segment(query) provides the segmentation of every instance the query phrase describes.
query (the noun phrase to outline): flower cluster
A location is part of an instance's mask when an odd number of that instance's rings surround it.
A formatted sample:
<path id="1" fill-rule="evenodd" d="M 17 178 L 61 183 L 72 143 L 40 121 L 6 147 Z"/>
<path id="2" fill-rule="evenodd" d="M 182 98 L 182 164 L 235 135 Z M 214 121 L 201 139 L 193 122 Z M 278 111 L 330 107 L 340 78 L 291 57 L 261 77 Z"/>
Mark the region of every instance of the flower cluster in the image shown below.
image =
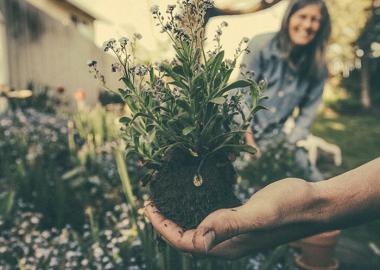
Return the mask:
<path id="1" fill-rule="evenodd" d="M 243 52 L 247 54 L 251 53 L 250 49 L 248 47 L 249 38 L 245 37 L 243 37 L 241 41 L 239 43 L 236 50 L 235 51 L 234 58 L 236 58 L 240 56 Z"/>
<path id="2" fill-rule="evenodd" d="M 165 16 L 156 5 L 151 8 L 153 16 L 161 30 L 172 40 L 176 55 L 174 61 L 165 61 L 157 65 L 142 65 L 137 63 L 134 55 L 137 38 L 133 36 L 133 42 L 129 42 L 125 39 L 117 41 L 113 39 L 106 41 L 104 47 L 106 51 L 112 51 L 117 58 L 121 72 L 121 80 L 126 86 L 118 91 L 129 109 L 129 113 L 119 120 L 123 125 L 123 137 L 127 144 L 127 152 L 136 154 L 142 161 L 146 168 L 151 167 L 146 172 L 147 180 L 162 165 L 167 151 L 174 146 L 181 148 L 204 160 L 214 151 L 236 151 L 230 149 L 242 149 L 251 153 L 256 150 L 248 146 L 242 146 L 243 140 L 242 134 L 256 110 L 245 112 L 241 109 L 241 94 L 236 94 L 233 99 L 230 91 L 242 88 L 248 88 L 252 96 L 258 97 L 262 89 L 252 80 L 248 79 L 230 83 L 229 80 L 238 58 L 246 49 L 239 48 L 238 53 L 233 60 L 224 60 L 224 53 L 221 49 L 220 38 L 223 28 L 229 26 L 225 21 L 221 24 L 214 39 L 217 43 L 216 50 L 207 56 L 204 50 L 203 44 L 205 40 L 204 18 L 207 9 L 212 6 L 213 1 L 191 0 L 184 0 L 175 5 L 167 5 Z M 237 123 L 234 116 L 242 114 L 243 122 Z M 248 40 L 244 38 L 239 46 L 247 44 Z M 117 66 L 113 64 L 112 69 L 117 70 Z M 224 145 L 228 145 L 228 149 L 224 149 Z M 219 124 L 213 121 L 221 121 Z"/>
<path id="3" fill-rule="evenodd" d="M 204 31 L 204 19 L 207 9 L 211 8 L 214 4 L 213 1 L 201 0 L 202 1 L 185 0 L 183 1 L 178 1 L 178 6 L 179 13 L 175 13 L 177 5 L 168 5 L 166 9 L 166 17 L 161 13 L 158 6 L 156 5 L 151 8 L 153 18 L 157 21 L 156 25 L 161 27 L 161 32 L 166 32 L 174 43 L 178 40 L 186 42 L 189 44 L 198 44 L 203 41 Z"/>
<path id="4" fill-rule="evenodd" d="M 141 244 L 137 237 L 136 231 L 131 227 L 131 223 L 127 212 L 129 210 L 126 204 L 116 205 L 113 210 L 106 213 L 104 222 L 106 225 L 102 229 L 95 233 L 90 224 L 83 225 L 81 237 L 69 224 L 62 229 L 53 228 L 45 229 L 41 229 L 41 220 L 43 216 L 33 210 L 33 206 L 18 201 L 18 209 L 12 222 L 5 222 L 0 218 L 0 269 L 13 269 L 17 265 L 22 269 L 47 269 L 85 269 L 141 269 L 145 266 L 139 250 Z"/>
<path id="5" fill-rule="evenodd" d="M 213 41 L 217 42 L 216 43 L 215 45 L 215 49 L 213 53 L 213 54 L 217 54 L 222 48 L 221 41 L 221 37 L 223 33 L 222 29 L 226 27 L 228 27 L 228 23 L 224 21 L 217 27 L 217 29 L 214 36 Z"/>

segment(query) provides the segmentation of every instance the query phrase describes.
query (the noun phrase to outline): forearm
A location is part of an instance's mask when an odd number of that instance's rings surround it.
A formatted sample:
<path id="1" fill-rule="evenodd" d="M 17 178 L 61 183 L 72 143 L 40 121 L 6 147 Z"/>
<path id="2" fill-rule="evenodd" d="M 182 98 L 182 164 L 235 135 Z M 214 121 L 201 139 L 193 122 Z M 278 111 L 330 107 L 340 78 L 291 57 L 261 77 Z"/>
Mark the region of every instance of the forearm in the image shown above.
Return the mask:
<path id="1" fill-rule="evenodd" d="M 264 250 L 269 248 L 328 230 L 339 229 L 380 218 L 380 157 L 360 167 L 325 181 L 314 183 L 307 182 L 301 179 L 290 178 L 278 181 L 267 186 L 256 193 L 242 206 L 231 209 L 220 209 L 207 216 L 194 232 L 189 231 L 188 235 L 194 233 L 188 242 L 192 249 L 199 253 L 205 252 L 209 255 L 236 258 L 255 252 Z"/>
<path id="2" fill-rule="evenodd" d="M 343 228 L 356 225 L 370 221 L 380 217 L 380 158 L 376 159 L 348 172 L 332 178 L 326 181 L 319 182 L 315 184 L 317 190 L 320 195 L 320 200 L 324 202 L 321 206 L 323 212 L 319 217 L 319 221 L 327 227 L 332 229 L 337 228 Z"/>
<path id="3" fill-rule="evenodd" d="M 341 229 L 370 221 L 380 217 L 380 157 L 362 166 L 328 180 L 315 183 L 306 182 L 299 179 L 287 179 L 276 182 L 268 186 L 254 195 L 242 210 L 246 213 L 246 218 L 251 213 L 256 213 L 243 223 L 241 229 L 250 240 L 246 242 L 246 250 L 253 251 L 272 247 L 328 230 Z M 255 242 L 254 246 L 247 244 Z"/>
<path id="4" fill-rule="evenodd" d="M 328 180 L 315 183 L 307 183 L 300 180 L 290 179 L 281 184 L 285 187 L 276 186 L 274 190 L 278 193 L 273 196 L 272 203 L 274 206 L 274 213 L 275 217 L 273 221 L 278 223 L 277 227 L 284 225 L 306 224 L 315 225 L 319 227 L 323 230 L 348 227 L 369 221 L 380 217 L 380 157 L 364 165 Z M 274 228 L 277 224 L 272 224 Z"/>
<path id="5" fill-rule="evenodd" d="M 293 184 L 284 192 L 279 194 L 273 202 L 275 208 L 273 221 L 279 225 L 272 224 L 273 227 L 290 226 L 298 226 L 300 231 L 306 233 L 310 230 L 310 234 L 316 231 L 323 231 L 335 229 L 340 229 L 356 225 L 370 221 L 380 217 L 380 157 L 362 166 L 332 178 L 328 180 L 315 183 L 306 183 L 299 182 L 298 187 Z M 280 199 L 285 196 L 291 197 L 287 199 Z"/>

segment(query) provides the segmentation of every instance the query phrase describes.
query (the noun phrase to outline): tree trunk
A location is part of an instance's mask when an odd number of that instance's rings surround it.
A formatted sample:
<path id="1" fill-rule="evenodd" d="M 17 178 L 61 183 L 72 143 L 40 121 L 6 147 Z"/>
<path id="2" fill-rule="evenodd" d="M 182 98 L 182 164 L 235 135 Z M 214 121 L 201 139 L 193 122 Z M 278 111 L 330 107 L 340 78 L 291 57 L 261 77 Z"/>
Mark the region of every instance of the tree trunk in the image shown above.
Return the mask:
<path id="1" fill-rule="evenodd" d="M 361 76 L 361 103 L 363 107 L 367 109 L 371 107 L 370 89 L 370 85 L 369 62 L 367 58 L 365 57 L 364 56 L 362 61 Z"/>

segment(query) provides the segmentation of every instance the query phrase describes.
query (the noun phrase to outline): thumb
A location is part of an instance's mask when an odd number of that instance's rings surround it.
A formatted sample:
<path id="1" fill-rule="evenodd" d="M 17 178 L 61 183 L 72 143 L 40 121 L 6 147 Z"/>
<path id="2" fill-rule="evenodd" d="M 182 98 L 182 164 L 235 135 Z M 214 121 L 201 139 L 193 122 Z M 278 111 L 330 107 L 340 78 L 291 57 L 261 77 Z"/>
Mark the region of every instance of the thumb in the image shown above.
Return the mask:
<path id="1" fill-rule="evenodd" d="M 236 209 L 222 209 L 216 211 L 212 213 L 203 220 L 197 228 L 193 236 L 193 245 L 196 250 L 202 253 L 208 253 L 213 247 L 221 242 L 230 238 L 240 233 L 240 225 Z"/>

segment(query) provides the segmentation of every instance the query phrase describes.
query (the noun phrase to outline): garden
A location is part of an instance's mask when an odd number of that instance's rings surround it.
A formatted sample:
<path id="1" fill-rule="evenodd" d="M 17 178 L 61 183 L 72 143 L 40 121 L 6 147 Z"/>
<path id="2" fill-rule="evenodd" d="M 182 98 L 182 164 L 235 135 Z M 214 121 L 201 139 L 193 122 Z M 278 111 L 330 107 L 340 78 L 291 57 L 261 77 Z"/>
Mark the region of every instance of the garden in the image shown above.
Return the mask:
<path id="1" fill-rule="evenodd" d="M 266 82 L 257 83 L 250 77 L 231 83 L 230 75 L 240 54 L 246 53 L 248 40 L 243 39 L 233 61 L 225 61 L 219 32 L 215 34 L 215 50 L 207 55 L 198 48 L 203 41 L 202 31 L 203 21 L 193 21 L 190 27 L 199 27 L 199 32 L 191 37 L 176 28 L 173 13 L 174 6 L 169 5 L 165 17 L 169 19 L 168 25 L 159 20 L 164 17 L 157 8 L 152 9 L 153 18 L 173 42 L 177 55 L 176 61 L 165 61 L 154 66 L 142 63 L 131 54 L 139 43 L 141 35 L 106 41 L 103 52 L 112 52 L 119 61 L 111 66 L 112 70 L 121 73 L 125 89 L 100 90 L 95 106 L 87 102 L 86 93 L 81 90 L 68 94 L 64 88 L 49 88 L 32 81 L 24 87 L 29 90 L 1 89 L 0 94 L 0 270 L 23 269 L 168 269 L 250 269 L 261 270 L 284 269 L 292 270 L 303 269 L 294 260 L 300 253 L 299 246 L 286 244 L 236 260 L 225 260 L 214 258 L 199 258 L 184 254 L 167 244 L 155 230 L 144 213 L 144 202 L 153 198 L 163 213 L 186 228 L 193 228 L 214 209 L 236 206 L 236 199 L 244 201 L 261 188 L 277 180 L 289 177 L 307 177 L 295 161 L 293 148 L 281 143 L 263 153 L 259 160 L 254 161 L 249 155 L 255 154 L 255 148 L 243 143 L 244 133 L 255 114 L 264 109 L 258 103 L 265 96 Z M 356 46 L 352 54 L 340 55 L 332 47 L 330 59 L 334 57 L 366 65 L 353 68 L 347 75 L 338 72 L 330 74 L 322 105 L 312 126 L 311 133 L 339 151 L 331 152 L 331 148 L 318 149 L 315 164 L 327 179 L 350 170 L 378 157 L 380 148 L 380 80 L 375 76 L 380 70 L 380 58 L 374 51 L 374 44 L 379 44 L 378 36 L 369 33 L 379 30 L 380 4 L 372 0 L 372 10 L 352 45 L 352 41 L 341 41 L 348 47 Z M 373 222 L 341 231 L 335 255 L 339 262 L 339 269 L 380 269 L 380 221 Z M 243 87 L 248 87 L 255 100 L 249 113 L 244 115 L 240 106 L 243 97 L 237 94 L 227 102 L 227 94 Z M 220 164 L 237 171 L 236 183 L 220 187 L 215 183 L 225 175 L 232 178 L 230 169 L 213 168 L 212 163 Z M 98 62 L 94 60 L 87 62 L 91 74 L 103 85 L 104 77 L 100 72 Z M 209 188 L 207 181 L 212 168 L 217 178 Z M 184 178 L 191 185 L 171 183 L 171 179 Z M 339 33 L 333 31 L 332 44 L 340 43 Z M 175 170 L 181 162 L 186 164 L 185 172 Z M 182 205 L 178 205 L 179 197 L 191 197 Z M 339 24 L 338 15 L 332 12 L 333 23 Z M 207 153 L 218 153 L 210 162 Z M 200 194 L 198 186 L 208 188 Z M 198 89 L 197 95 L 191 92 L 191 88 Z M 240 116 L 243 120 L 235 121 L 235 116 Z M 204 65 L 198 64 L 197 59 L 202 59 Z M 198 162 L 198 156 L 206 158 Z"/>

